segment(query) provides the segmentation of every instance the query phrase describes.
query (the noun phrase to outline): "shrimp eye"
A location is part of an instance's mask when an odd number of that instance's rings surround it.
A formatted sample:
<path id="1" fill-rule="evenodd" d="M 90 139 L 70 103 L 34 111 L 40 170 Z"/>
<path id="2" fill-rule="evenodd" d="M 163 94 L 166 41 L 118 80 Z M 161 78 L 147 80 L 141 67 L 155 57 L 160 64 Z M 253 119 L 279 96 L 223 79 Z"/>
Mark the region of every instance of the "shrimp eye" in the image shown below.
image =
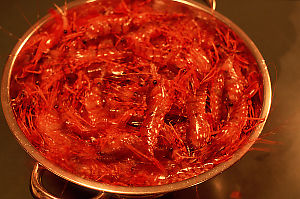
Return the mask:
<path id="1" fill-rule="evenodd" d="M 153 80 L 153 84 L 156 85 L 157 84 L 157 80 Z"/>
<path id="2" fill-rule="evenodd" d="M 64 30 L 64 34 L 67 34 L 69 32 L 66 30 Z"/>

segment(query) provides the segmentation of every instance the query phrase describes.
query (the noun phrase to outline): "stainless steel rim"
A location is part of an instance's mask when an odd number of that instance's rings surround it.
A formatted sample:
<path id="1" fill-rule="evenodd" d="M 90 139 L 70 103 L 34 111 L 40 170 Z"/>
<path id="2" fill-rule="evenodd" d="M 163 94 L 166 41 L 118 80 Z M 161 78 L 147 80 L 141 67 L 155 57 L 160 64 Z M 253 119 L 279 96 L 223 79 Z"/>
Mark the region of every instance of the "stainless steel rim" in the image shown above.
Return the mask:
<path id="1" fill-rule="evenodd" d="M 143 195 L 164 193 L 182 189 L 201 183 L 219 174 L 239 160 L 249 149 L 254 143 L 262 131 L 265 121 L 256 127 L 250 137 L 249 142 L 236 152 L 231 159 L 198 176 L 179 182 L 165 185 L 142 187 L 126 187 L 110 185 L 84 179 L 62 169 L 58 167 L 45 158 L 32 146 L 18 126 L 13 113 L 10 103 L 9 87 L 12 68 L 21 49 L 36 30 L 40 28 L 50 17 L 47 15 L 29 29 L 16 45 L 11 54 L 4 69 L 1 88 L 1 100 L 4 114 L 10 129 L 24 149 L 35 159 L 51 172 L 69 181 L 91 189 L 113 193 L 131 195 Z M 172 0 L 209 13 L 213 13 L 216 18 L 222 21 L 235 31 L 248 47 L 258 63 L 259 69 L 262 75 L 264 88 L 264 95 L 263 106 L 261 116 L 263 118 L 267 118 L 268 116 L 271 104 L 271 85 L 268 70 L 264 60 L 258 49 L 248 36 L 236 25 L 224 16 L 214 10 L 214 12 L 209 8 L 191 0 L 186 1 L 184 0 Z M 69 4 L 68 7 L 73 7 L 83 3 L 95 1 L 93 0 L 80 0 Z"/>

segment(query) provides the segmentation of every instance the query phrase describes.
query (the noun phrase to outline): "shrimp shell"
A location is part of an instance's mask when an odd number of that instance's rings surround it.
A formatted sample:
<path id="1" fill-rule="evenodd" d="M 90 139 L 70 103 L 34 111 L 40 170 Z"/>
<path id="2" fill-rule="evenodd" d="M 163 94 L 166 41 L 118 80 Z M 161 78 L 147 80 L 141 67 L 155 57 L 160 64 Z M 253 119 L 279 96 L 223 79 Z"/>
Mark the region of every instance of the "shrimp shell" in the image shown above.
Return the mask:
<path id="1" fill-rule="evenodd" d="M 200 90 L 194 95 L 189 98 L 187 104 L 187 111 L 189 118 L 189 127 L 187 133 L 187 137 L 188 141 L 194 149 L 195 148 L 199 148 L 204 145 L 209 141 L 211 132 L 210 125 L 207 119 L 206 107 L 207 93 L 206 87 L 204 87 L 204 88 Z"/>

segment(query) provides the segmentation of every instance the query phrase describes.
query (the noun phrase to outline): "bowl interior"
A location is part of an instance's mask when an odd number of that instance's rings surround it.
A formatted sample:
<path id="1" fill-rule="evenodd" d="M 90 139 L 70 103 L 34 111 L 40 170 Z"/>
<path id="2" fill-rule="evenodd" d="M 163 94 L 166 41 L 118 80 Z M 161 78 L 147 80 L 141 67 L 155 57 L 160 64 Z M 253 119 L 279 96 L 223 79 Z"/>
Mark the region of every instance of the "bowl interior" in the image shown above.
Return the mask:
<path id="1" fill-rule="evenodd" d="M 39 28 L 49 20 L 49 14 L 39 21 L 27 31 L 15 47 L 8 60 L 4 70 L 1 88 L 1 98 L 4 114 L 11 130 L 23 148 L 35 159 L 50 171 L 67 180 L 85 187 L 97 190 L 121 194 L 138 195 L 163 193 L 182 189 L 205 181 L 222 172 L 236 162 L 248 151 L 260 134 L 266 121 L 259 124 L 253 131 L 247 143 L 241 148 L 233 154 L 232 158 L 225 162 L 218 165 L 212 169 L 198 176 L 182 181 L 165 185 L 145 187 L 129 187 L 115 186 L 96 182 L 82 178 L 64 170 L 52 163 L 40 154 L 31 144 L 24 135 L 17 123 L 12 110 L 11 105 L 9 90 L 12 69 L 19 53 L 28 40 Z M 265 62 L 258 49 L 248 36 L 236 25 L 218 12 L 213 12 L 213 15 L 218 19 L 223 22 L 236 32 L 238 36 L 242 39 L 255 58 L 262 76 L 263 82 L 263 88 L 264 92 L 262 109 L 261 113 L 261 117 L 266 119 L 269 113 L 271 102 L 271 87 L 269 75 Z M 196 13 L 198 9 L 212 15 L 212 10 L 205 6 L 196 2 L 191 1 L 173 0 L 175 1 L 163 0 L 158 0 L 154 2 L 157 9 L 182 9 L 182 7 L 192 10 Z M 69 8 L 77 6 L 86 3 L 92 2 L 92 0 L 88 1 L 79 0 L 68 4 Z"/>

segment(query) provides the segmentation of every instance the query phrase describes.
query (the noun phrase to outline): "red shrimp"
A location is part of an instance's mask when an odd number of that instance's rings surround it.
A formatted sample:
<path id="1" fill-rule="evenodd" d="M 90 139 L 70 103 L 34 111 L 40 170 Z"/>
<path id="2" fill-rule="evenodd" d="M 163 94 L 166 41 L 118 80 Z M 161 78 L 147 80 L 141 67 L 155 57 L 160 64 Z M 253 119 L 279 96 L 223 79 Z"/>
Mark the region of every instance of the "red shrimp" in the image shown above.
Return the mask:
<path id="1" fill-rule="evenodd" d="M 192 49 L 190 49 L 186 59 L 187 59 L 187 63 L 191 64 L 195 66 L 196 66 L 196 70 L 200 72 L 201 73 L 208 73 L 211 69 L 211 64 L 207 58 L 207 56 L 204 50 L 201 49 L 203 48 L 197 47 L 199 48 L 195 47 Z"/>
<path id="2" fill-rule="evenodd" d="M 96 59 L 98 51 L 96 45 L 91 45 L 88 47 L 86 48 L 77 46 L 79 45 L 77 41 L 74 41 L 75 45 L 71 44 L 67 52 L 64 56 L 69 60 L 69 63 L 66 63 L 74 70 L 76 70 L 72 67 L 77 67 L 76 69 L 79 69 L 79 67 L 84 67 L 85 65 L 89 65 L 95 62 L 95 57 Z"/>
<path id="3" fill-rule="evenodd" d="M 54 20 L 57 25 L 52 28 L 47 30 L 48 31 L 37 35 L 33 37 L 29 40 L 29 43 L 31 43 L 29 47 L 38 44 L 38 48 L 37 49 L 34 57 L 32 61 L 32 63 L 37 64 L 40 59 L 41 59 L 42 55 L 43 54 L 47 54 L 50 50 L 53 47 L 59 42 L 59 38 L 63 35 L 63 33 L 69 30 L 67 17 L 66 15 L 67 13 L 66 8 L 63 12 L 62 9 L 57 6 L 56 6 L 59 13 L 57 13 L 57 11 L 52 10 L 50 11 L 51 15 L 54 19 Z"/>
<path id="4" fill-rule="evenodd" d="M 189 119 L 189 127 L 187 131 L 187 139 L 192 148 L 199 148 L 206 144 L 210 140 L 211 130 L 210 123 L 208 120 L 208 114 L 206 113 L 207 99 L 208 96 L 207 91 L 207 84 L 201 84 L 201 80 L 203 80 L 205 74 L 206 74 L 211 70 L 211 66 L 209 62 L 205 56 L 205 52 L 200 48 L 195 48 L 188 56 L 188 61 L 191 65 L 188 71 L 183 76 L 188 77 L 187 81 L 181 78 L 183 84 L 189 83 L 187 86 L 190 91 L 187 95 L 187 102 L 186 106 Z"/>
<path id="5" fill-rule="evenodd" d="M 234 103 L 238 101 L 239 97 L 242 95 L 244 88 L 245 80 L 241 74 L 241 72 L 237 70 L 233 64 L 233 59 L 232 57 L 228 57 L 225 62 L 221 67 L 226 73 L 225 78 L 225 89 L 227 93 L 230 103 Z"/>
<path id="6" fill-rule="evenodd" d="M 164 19 L 169 19 L 177 18 L 183 16 L 179 14 L 149 13 L 137 13 L 134 9 L 128 13 L 123 14 L 117 13 L 106 15 L 101 15 L 87 20 L 89 21 L 79 21 L 77 25 L 82 27 L 84 29 L 83 34 L 83 39 L 86 40 L 96 39 L 96 38 L 105 36 L 113 34 L 127 34 L 131 28 L 137 28 L 151 22 Z"/>
<path id="7" fill-rule="evenodd" d="M 107 113 L 105 111 L 103 107 L 103 98 L 101 95 L 101 91 L 96 87 L 92 87 L 91 90 L 86 92 L 83 98 L 84 99 L 81 99 L 82 104 L 85 106 L 85 110 L 87 111 L 87 115 L 89 119 L 91 126 L 96 127 L 100 124 L 98 123 L 107 123 L 106 119 L 102 120 L 107 117 Z"/>
<path id="8" fill-rule="evenodd" d="M 62 79 L 64 74 L 61 71 L 62 69 L 60 65 L 51 65 L 46 64 L 41 67 L 42 73 L 41 71 L 40 85 L 41 89 L 45 92 L 48 92 L 48 89 L 56 83 L 61 79 Z"/>
<path id="9" fill-rule="evenodd" d="M 34 112 L 35 108 L 32 104 L 37 103 L 33 99 L 33 97 L 28 95 L 26 91 L 21 93 L 17 93 L 19 94 L 11 101 L 12 108 L 13 106 L 13 111 L 15 115 L 18 115 L 17 121 L 20 127 L 28 139 L 32 140 L 33 145 L 39 149 L 39 148 L 44 146 L 44 143 L 43 138 L 36 128 L 34 120 L 35 116 Z M 19 103 L 22 102 L 21 104 Z"/>
<path id="10" fill-rule="evenodd" d="M 218 151 L 223 150 L 221 149 L 228 146 L 232 146 L 232 144 L 238 141 L 243 131 L 242 131 L 245 126 L 247 122 L 248 112 L 249 107 L 248 100 L 250 100 L 259 90 L 259 82 L 253 82 L 243 93 L 238 99 L 238 100 L 233 106 L 230 110 L 228 116 L 228 120 L 216 135 L 213 141 L 217 142 L 216 143 L 216 146 L 220 147 Z"/>
<path id="11" fill-rule="evenodd" d="M 216 130 L 221 125 L 220 122 L 225 117 L 224 112 L 225 107 L 224 106 L 224 89 L 226 90 L 226 94 L 229 99 L 229 103 L 235 103 L 241 95 L 244 88 L 244 84 L 246 82 L 237 74 L 235 69 L 233 65 L 233 59 L 228 57 L 225 61 L 217 70 L 221 69 L 221 71 L 217 72 L 217 73 L 214 79 L 212 80 L 210 90 L 210 107 L 212 118 L 214 122 L 214 129 Z"/>
<path id="12" fill-rule="evenodd" d="M 63 128 L 64 122 L 57 111 L 54 109 L 41 109 L 40 111 L 36 113 L 35 125 L 37 129 L 41 134 L 45 143 L 44 143 L 48 150 L 49 150 L 49 153 L 59 154 L 63 153 L 64 154 L 68 154 L 71 147 L 72 147 L 73 143 L 73 139 L 63 132 Z M 45 151 L 45 153 L 48 153 L 48 151 Z"/>
<path id="13" fill-rule="evenodd" d="M 187 112 L 189 116 L 189 127 L 187 133 L 187 137 L 188 141 L 192 147 L 193 148 L 199 148 L 204 145 L 209 141 L 211 133 L 210 124 L 208 121 L 206 110 L 207 91 L 207 87 L 203 87 L 188 99 L 187 104 Z"/>
<path id="14" fill-rule="evenodd" d="M 151 66 L 154 68 L 153 81 L 154 87 L 151 92 L 149 101 L 145 115 L 145 119 L 142 125 L 141 132 L 142 137 L 145 139 L 148 146 L 148 150 L 152 156 L 154 155 L 154 151 L 157 143 L 160 129 L 163 125 L 165 116 L 169 111 L 172 105 L 171 88 L 169 84 L 168 80 L 163 79 L 159 78 L 159 76 L 156 72 L 155 66 Z"/>
<path id="15" fill-rule="evenodd" d="M 228 58 L 222 68 L 226 70 L 227 74 L 224 83 L 225 83 L 224 88 L 225 92 L 232 107 L 229 108 L 227 119 L 224 124 L 217 133 L 213 139 L 213 141 L 215 144 L 213 151 L 217 153 L 221 151 L 228 146 L 230 146 L 239 140 L 243 129 L 247 123 L 247 119 L 249 106 L 248 100 L 250 100 L 259 90 L 259 82 L 255 81 L 245 90 L 246 84 L 246 80 L 242 76 L 238 75 L 236 71 L 230 58 Z"/>
<path id="16" fill-rule="evenodd" d="M 71 91 L 65 91 L 63 95 L 60 98 L 58 106 L 58 109 L 62 115 L 66 130 L 71 132 L 84 139 L 88 139 L 91 137 L 98 137 L 105 134 L 105 129 L 113 127 L 112 122 L 107 119 L 108 115 L 107 111 L 103 107 L 103 99 L 100 92 L 97 87 L 93 87 L 84 91 L 77 91 L 75 90 L 70 93 L 67 93 Z M 67 98 L 63 97 L 67 95 Z"/>
<path id="17" fill-rule="evenodd" d="M 150 23 L 154 21 L 169 20 L 175 20 L 183 17 L 187 15 L 185 15 L 180 13 L 171 13 L 173 14 L 167 13 L 154 13 L 148 12 L 134 13 L 134 12 L 129 15 L 132 17 L 132 25 L 136 27 L 139 27 L 148 23 Z"/>
<path id="18" fill-rule="evenodd" d="M 123 59 L 127 58 L 127 57 L 131 56 L 131 53 L 126 51 L 117 50 L 115 47 L 110 47 L 112 48 L 104 48 L 98 49 L 97 55 L 97 59 L 98 57 L 99 61 L 101 61 L 113 63 L 116 65 Z"/>
<path id="19" fill-rule="evenodd" d="M 187 122 L 181 122 L 179 123 L 178 123 L 173 126 L 171 123 L 167 124 L 165 123 L 161 130 L 161 133 L 159 138 L 158 147 L 159 154 L 160 156 L 172 158 L 172 160 L 180 162 L 180 157 L 183 156 L 189 156 L 190 152 L 189 151 L 189 147 L 186 145 L 187 141 L 186 143 L 187 126 L 188 126 Z"/>
<path id="20" fill-rule="evenodd" d="M 126 35 L 125 39 L 126 39 L 129 46 L 130 47 L 132 47 L 133 51 L 134 51 L 138 54 L 143 52 L 137 48 L 142 46 L 140 45 L 144 45 L 149 47 L 153 47 L 152 43 L 151 45 L 151 40 L 156 37 L 166 35 L 161 27 L 157 27 L 157 25 L 153 24 L 148 24 L 141 27 L 141 28 L 134 32 L 129 33 L 131 34 Z"/>
<path id="21" fill-rule="evenodd" d="M 48 133 L 51 132 L 51 135 L 57 131 L 61 130 L 63 127 L 63 121 L 60 117 L 58 112 L 56 110 L 52 109 L 48 110 L 41 110 L 35 115 L 37 116 L 35 122 L 36 122 L 36 126 L 39 131 L 44 133 L 44 132 Z"/>
<path id="22" fill-rule="evenodd" d="M 94 147 L 87 142 L 83 141 L 77 137 L 70 134 L 63 133 L 64 123 L 62 119 L 56 110 L 53 109 L 49 110 L 42 110 L 38 113 L 35 121 L 38 132 L 40 133 L 43 139 L 45 146 L 40 150 L 47 158 L 63 167 L 64 168 L 71 171 L 75 170 L 80 173 L 81 176 L 86 177 L 86 176 L 90 177 L 102 175 L 103 170 L 107 171 L 104 166 L 98 160 L 99 155 Z M 62 157 L 61 154 L 66 154 Z"/>
<path id="23" fill-rule="evenodd" d="M 224 110 L 223 101 L 224 80 L 224 74 L 222 73 L 218 73 L 214 79 L 212 80 L 210 88 L 210 107 L 213 123 L 214 129 L 218 129 L 219 126 L 223 116 L 222 114 Z"/>
<path id="24" fill-rule="evenodd" d="M 96 147 L 103 159 L 103 160 L 110 161 L 118 159 L 124 159 L 129 158 L 129 157 L 134 155 L 131 151 L 127 146 L 130 145 L 134 146 L 136 148 L 144 148 L 143 143 L 141 139 L 137 136 L 132 133 L 128 132 L 124 132 L 120 129 L 114 128 L 116 129 L 107 129 L 108 133 L 105 135 L 97 139 L 93 138 L 91 138 L 92 144 Z"/>
<path id="25" fill-rule="evenodd" d="M 230 145 L 239 139 L 243 128 L 245 125 L 247 121 L 248 109 L 248 101 L 249 97 L 247 95 L 243 95 L 239 100 L 232 108 L 228 116 L 228 120 L 225 124 L 220 130 L 220 134 L 219 132 L 214 139 L 217 140 L 222 140 L 227 143 L 226 144 L 226 145 Z"/>
<path id="26" fill-rule="evenodd" d="M 149 61 L 162 65 L 180 67 L 186 66 L 186 60 L 184 59 L 185 55 L 175 48 L 165 45 L 170 35 L 168 35 L 168 31 L 164 30 L 156 24 L 149 24 L 140 28 L 138 31 L 132 32 L 126 35 L 125 38 L 128 47 L 134 54 L 143 58 Z M 172 53 L 169 52 L 172 51 Z"/>
<path id="27" fill-rule="evenodd" d="M 127 33 L 129 31 L 130 21 L 131 19 L 127 16 L 123 16 L 121 17 L 117 15 L 113 15 L 105 16 L 101 15 L 101 16 L 96 17 L 89 20 L 86 27 L 84 31 L 83 39 L 88 40 L 94 39 L 98 37 L 113 34 Z"/>
<path id="28" fill-rule="evenodd" d="M 211 69 L 211 65 L 204 50 L 202 50 L 200 46 L 194 46 L 190 49 L 184 49 L 184 41 L 180 39 L 178 34 L 172 33 L 172 29 L 170 27 L 166 26 L 161 27 L 156 24 L 149 24 L 144 26 L 137 31 L 131 33 L 126 36 L 126 39 L 130 49 L 134 52 L 133 53 L 146 59 L 153 62 L 158 63 L 161 65 L 166 65 L 169 72 L 177 73 L 179 69 L 185 68 L 189 65 L 197 66 L 197 71 L 202 72 L 207 72 Z"/>

